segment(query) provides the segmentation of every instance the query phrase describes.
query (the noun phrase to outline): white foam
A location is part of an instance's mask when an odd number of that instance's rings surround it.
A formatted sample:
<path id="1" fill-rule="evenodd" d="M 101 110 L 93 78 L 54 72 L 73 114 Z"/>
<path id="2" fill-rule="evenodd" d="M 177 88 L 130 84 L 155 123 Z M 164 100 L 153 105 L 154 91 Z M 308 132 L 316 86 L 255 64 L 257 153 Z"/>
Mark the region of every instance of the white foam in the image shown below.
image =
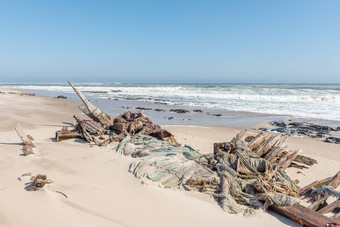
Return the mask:
<path id="1" fill-rule="evenodd" d="M 262 113 L 279 114 L 310 118 L 317 118 L 331 120 L 340 120 L 340 85 L 187 85 L 183 84 L 179 85 L 153 84 L 125 84 L 115 83 L 111 84 L 99 83 L 81 83 L 76 85 L 80 91 L 107 91 L 103 94 L 91 93 L 87 93 L 88 96 L 112 97 L 127 98 L 141 98 L 144 100 L 161 100 L 170 104 L 176 104 L 217 109 L 223 109 L 237 111 L 246 111 Z M 6 85 L 2 84 L 1 87 L 7 87 L 24 89 L 29 90 L 39 90 L 56 91 L 68 93 L 73 93 L 72 89 L 69 85 L 55 84 L 48 85 L 38 84 Z M 112 90 L 120 90 L 123 92 L 112 92 Z"/>

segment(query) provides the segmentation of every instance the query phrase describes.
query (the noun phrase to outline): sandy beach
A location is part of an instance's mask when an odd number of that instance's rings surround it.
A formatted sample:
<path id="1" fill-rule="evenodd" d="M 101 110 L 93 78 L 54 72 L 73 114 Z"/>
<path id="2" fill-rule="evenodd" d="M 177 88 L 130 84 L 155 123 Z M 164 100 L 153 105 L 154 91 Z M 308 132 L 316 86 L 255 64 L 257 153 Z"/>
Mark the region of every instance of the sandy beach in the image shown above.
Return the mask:
<path id="1" fill-rule="evenodd" d="M 69 126 L 74 120 L 72 115 L 86 116 L 76 106 L 73 102 L 49 97 L 22 95 L 23 91 L 6 89 L 1 89 L 0 100 L 0 152 L 1 156 L 0 165 L 0 226 L 224 226 L 228 225 L 243 226 L 297 226 L 293 222 L 276 214 L 259 211 L 254 218 L 228 214 L 209 196 L 201 193 L 169 189 L 164 189 L 142 184 L 127 170 L 132 158 L 119 156 L 114 152 L 118 143 L 113 143 L 106 147 L 98 147 L 79 139 L 74 139 L 58 142 L 54 140 L 55 132 L 65 126 Z M 306 170 L 300 170 L 293 168 L 286 169 L 292 179 L 298 179 L 300 187 L 306 185 L 316 180 L 331 176 L 339 172 L 340 160 L 340 145 L 330 144 L 308 138 L 289 138 L 288 144 L 291 149 L 302 149 L 302 153 L 317 160 L 318 164 L 313 166 Z M 189 145 L 203 153 L 213 153 L 213 143 L 228 141 L 241 130 L 227 127 L 193 126 L 166 126 L 162 126 L 173 133 L 179 142 L 183 145 Z M 27 156 L 22 156 L 22 144 L 13 127 L 14 122 L 20 123 L 27 134 L 33 135 L 39 153 Z M 17 179 L 29 171 L 32 175 L 43 174 L 55 182 L 38 191 L 25 191 L 25 182 Z M 67 197 L 55 191 L 63 192 Z"/>

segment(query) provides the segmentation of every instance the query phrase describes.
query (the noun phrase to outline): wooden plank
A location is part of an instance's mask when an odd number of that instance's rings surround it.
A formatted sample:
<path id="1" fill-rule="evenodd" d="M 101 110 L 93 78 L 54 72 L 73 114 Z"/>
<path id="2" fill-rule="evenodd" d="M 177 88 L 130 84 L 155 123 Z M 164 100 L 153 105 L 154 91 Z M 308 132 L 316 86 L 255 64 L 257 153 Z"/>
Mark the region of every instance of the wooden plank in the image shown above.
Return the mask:
<path id="1" fill-rule="evenodd" d="M 21 125 L 19 123 L 15 123 L 15 129 L 18 135 L 24 144 L 31 147 L 35 147 L 35 145 L 33 143 L 27 136 L 23 131 Z"/>
<path id="2" fill-rule="evenodd" d="M 340 182 L 340 171 L 329 181 L 328 185 L 333 187 L 335 189 L 339 186 Z"/>
<path id="3" fill-rule="evenodd" d="M 258 133 L 254 139 L 250 142 L 249 142 L 247 146 L 252 150 L 253 150 L 257 147 L 264 141 L 266 137 L 262 131 Z"/>
<path id="4" fill-rule="evenodd" d="M 318 163 L 317 162 L 316 160 L 309 157 L 308 157 L 301 155 L 297 155 L 297 157 L 293 160 L 296 162 L 304 164 L 311 166 Z"/>
<path id="5" fill-rule="evenodd" d="M 296 150 L 288 157 L 287 158 L 282 164 L 280 162 L 279 165 L 281 164 L 282 167 L 286 169 L 287 168 L 288 168 L 291 163 L 301 151 L 300 149 L 298 150 Z"/>
<path id="6" fill-rule="evenodd" d="M 60 130 L 56 132 L 56 140 L 57 142 L 69 139 L 78 138 L 82 138 L 82 134 L 78 132 L 74 132 L 69 130 L 69 131 Z"/>
<path id="7" fill-rule="evenodd" d="M 293 161 L 290 165 L 289 167 L 292 167 L 300 169 L 308 169 L 308 167 L 304 165 L 301 165 L 300 163 L 300 165 Z"/>
<path id="8" fill-rule="evenodd" d="M 299 190 L 299 195 L 301 196 L 305 195 L 308 191 L 315 190 L 313 189 L 317 186 L 320 187 L 326 185 L 332 178 L 333 177 L 329 177 L 322 180 L 316 181 L 315 181 L 310 184 L 307 185 L 303 187 Z"/>
<path id="9" fill-rule="evenodd" d="M 321 214 L 323 214 L 331 212 L 335 209 L 339 207 L 340 207 L 340 200 L 338 200 L 334 201 L 334 202 L 330 204 L 325 207 L 324 207 L 318 211 L 317 212 Z"/>
<path id="10" fill-rule="evenodd" d="M 272 148 L 275 143 L 279 140 L 281 136 L 284 136 L 280 134 L 277 135 L 273 135 L 268 138 L 270 139 L 265 140 L 255 151 L 256 154 L 260 157 L 264 154 L 270 149 Z"/>
<path id="11" fill-rule="evenodd" d="M 314 227 L 326 227 L 330 226 L 334 227 L 338 227 L 340 226 L 340 222 L 334 219 L 329 218 L 312 210 L 302 206 L 298 204 L 295 204 L 291 206 L 284 207 L 280 207 L 274 204 L 269 207 L 270 208 L 268 209 L 272 211 L 285 217 L 290 219 L 295 222 L 303 226 Z"/>

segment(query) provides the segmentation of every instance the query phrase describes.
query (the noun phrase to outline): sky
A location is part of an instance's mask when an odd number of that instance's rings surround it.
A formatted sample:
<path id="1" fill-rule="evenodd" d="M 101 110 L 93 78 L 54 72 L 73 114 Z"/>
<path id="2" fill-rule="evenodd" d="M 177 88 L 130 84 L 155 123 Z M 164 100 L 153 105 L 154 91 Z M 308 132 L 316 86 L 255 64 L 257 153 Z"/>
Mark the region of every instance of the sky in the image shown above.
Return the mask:
<path id="1" fill-rule="evenodd" d="M 76 82 L 135 82 L 139 83 L 162 82 L 173 83 L 180 82 L 205 83 L 209 82 L 220 83 L 340 83 L 340 1 L 336 0 L 267 0 L 236 0 L 232 1 L 198 0 L 145 1 L 137 0 L 116 1 L 112 0 L 104 1 L 69 0 L 47 1 L 29 0 L 31 1 L 0 0 L 0 83 L 15 82 L 35 83 L 40 82 L 64 82 L 68 80 Z"/>

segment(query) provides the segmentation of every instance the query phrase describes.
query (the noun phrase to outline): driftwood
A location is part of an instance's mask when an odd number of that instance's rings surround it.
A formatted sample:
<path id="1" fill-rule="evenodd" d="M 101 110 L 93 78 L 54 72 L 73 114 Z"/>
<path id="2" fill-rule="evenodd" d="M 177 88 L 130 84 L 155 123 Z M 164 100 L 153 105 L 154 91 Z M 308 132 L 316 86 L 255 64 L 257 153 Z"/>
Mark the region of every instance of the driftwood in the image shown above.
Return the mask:
<path id="1" fill-rule="evenodd" d="M 317 227 L 333 227 L 340 226 L 340 222 L 334 219 L 329 218 L 312 210 L 298 204 L 295 204 L 291 206 L 284 207 L 280 207 L 274 204 L 269 207 L 270 208 L 268 209 L 272 211 L 292 220 L 302 226 Z"/>
<path id="2" fill-rule="evenodd" d="M 73 89 L 77 94 L 83 102 L 92 117 L 104 125 L 104 126 L 108 127 L 112 125 L 112 117 L 108 115 L 95 106 L 87 100 L 85 96 L 75 87 L 73 86 L 71 82 L 68 82 Z"/>
<path id="3" fill-rule="evenodd" d="M 23 152 L 25 156 L 29 155 L 30 154 L 34 154 L 33 148 L 35 148 L 35 146 L 32 141 L 33 140 L 34 140 L 32 136 L 28 135 L 25 134 L 22 129 L 21 125 L 18 123 L 15 124 L 15 129 L 18 135 L 24 144 L 25 144 L 23 148 Z"/>
<path id="4" fill-rule="evenodd" d="M 116 117 L 112 117 L 106 114 L 87 100 L 83 94 L 69 82 L 70 85 L 78 95 L 86 106 L 86 110 L 82 109 L 84 113 L 94 120 L 84 120 L 78 117 L 74 116 L 77 122 L 75 126 L 74 130 L 61 130 L 56 132 L 56 141 L 72 138 L 80 138 L 80 137 L 89 142 L 93 142 L 99 146 L 105 146 L 114 141 L 120 141 L 129 135 L 134 135 L 138 134 L 147 135 L 169 142 L 175 145 L 179 145 L 173 135 L 168 131 L 153 123 L 144 113 L 144 111 L 138 113 L 126 112 Z M 109 137 L 104 138 L 103 135 L 109 135 Z"/>
<path id="5" fill-rule="evenodd" d="M 318 188 L 327 184 L 332 178 L 333 177 L 329 177 L 327 178 L 326 178 L 322 180 L 315 181 L 310 184 L 305 186 L 305 187 L 300 188 L 299 193 L 300 196 L 309 196 L 312 191 L 316 188 Z"/>
<path id="6" fill-rule="evenodd" d="M 31 147 L 35 147 L 35 145 L 33 143 L 23 131 L 21 125 L 18 123 L 15 124 L 15 129 L 20 138 L 24 144 Z"/>
<path id="7" fill-rule="evenodd" d="M 298 154 L 302 151 L 300 150 L 290 151 L 286 151 L 287 147 L 286 143 L 287 137 L 282 134 L 274 135 L 268 135 L 260 132 L 254 137 L 252 137 L 252 140 L 247 139 L 248 142 L 244 141 L 246 146 L 248 150 L 252 151 L 256 157 L 263 158 L 271 164 L 276 164 L 285 168 L 291 167 L 304 168 L 309 168 L 307 167 L 298 165 L 296 162 L 299 162 L 309 166 L 317 163 L 317 161 L 311 158 L 304 156 Z M 221 143 L 214 143 L 214 153 L 215 155 L 219 153 L 222 155 L 228 153 L 233 146 L 235 146 L 234 141 L 236 141 L 244 136 L 245 131 L 241 131 L 231 142 Z"/>

